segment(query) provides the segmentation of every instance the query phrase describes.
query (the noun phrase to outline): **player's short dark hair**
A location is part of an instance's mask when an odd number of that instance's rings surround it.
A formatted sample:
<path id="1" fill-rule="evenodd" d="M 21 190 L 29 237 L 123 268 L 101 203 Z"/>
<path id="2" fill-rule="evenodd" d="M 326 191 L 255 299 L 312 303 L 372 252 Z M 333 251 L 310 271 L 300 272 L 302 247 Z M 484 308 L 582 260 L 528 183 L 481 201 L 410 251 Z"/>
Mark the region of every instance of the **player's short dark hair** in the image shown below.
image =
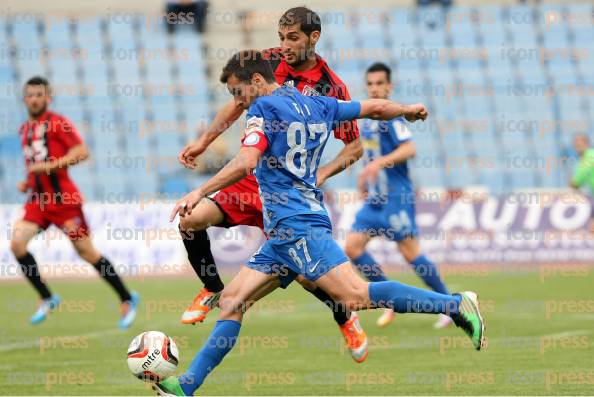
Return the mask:
<path id="1" fill-rule="evenodd" d="M 384 63 L 380 62 L 377 62 L 373 64 L 367 69 L 366 74 L 374 72 L 385 72 L 388 82 L 391 82 L 391 68 Z"/>
<path id="2" fill-rule="evenodd" d="M 321 32 L 321 18 L 316 12 L 304 6 L 294 7 L 286 11 L 279 19 L 279 27 L 288 26 L 299 24 L 301 30 L 308 36 L 315 31 Z"/>
<path id="3" fill-rule="evenodd" d="M 25 84 L 25 86 L 30 85 L 43 85 L 47 87 L 49 87 L 49 82 L 46 78 L 39 76 L 33 76 L 35 77 L 31 77 Z"/>
<path id="4" fill-rule="evenodd" d="M 268 83 L 272 83 L 276 81 L 274 75 L 270 62 L 263 56 L 262 52 L 255 50 L 243 50 L 233 55 L 227 62 L 223 69 L 219 80 L 223 83 L 227 83 L 228 79 L 233 75 L 243 82 L 249 82 L 255 73 L 261 74 Z"/>
<path id="5" fill-rule="evenodd" d="M 49 81 L 45 78 L 40 76 L 34 76 L 30 78 L 29 78 L 23 87 L 23 91 L 25 90 L 27 86 L 35 86 L 40 85 L 44 86 L 47 93 L 49 94 L 51 93 L 50 91 L 51 89 Z"/>

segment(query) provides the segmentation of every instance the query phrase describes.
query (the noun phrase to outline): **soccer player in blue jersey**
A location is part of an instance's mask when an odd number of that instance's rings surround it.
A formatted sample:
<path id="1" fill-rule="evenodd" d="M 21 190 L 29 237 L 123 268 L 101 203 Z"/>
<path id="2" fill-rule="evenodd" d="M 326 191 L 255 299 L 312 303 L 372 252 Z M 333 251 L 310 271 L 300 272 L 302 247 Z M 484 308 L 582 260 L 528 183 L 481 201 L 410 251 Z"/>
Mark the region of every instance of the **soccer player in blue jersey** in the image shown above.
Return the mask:
<path id="1" fill-rule="evenodd" d="M 374 99 L 346 102 L 323 96 L 304 96 L 293 88 L 277 85 L 269 63 L 259 51 L 245 50 L 234 55 L 224 67 L 221 79 L 238 104 L 247 109 L 246 137 L 237 156 L 209 181 L 177 202 L 171 213 L 171 222 L 177 214 L 187 216 L 197 204 L 209 194 L 235 182 L 254 170 L 259 183 L 263 206 L 265 230 L 269 238 L 224 290 L 219 301 L 219 319 L 202 350 L 197 354 L 186 373 L 179 377 L 170 377 L 153 386 L 160 395 L 191 395 L 232 348 L 238 337 L 243 315 L 250 305 L 279 287 L 286 287 L 297 275 L 301 275 L 326 291 L 336 301 L 353 310 L 381 307 L 399 312 L 442 313 L 450 315 L 472 340 L 474 346 L 478 351 L 484 342 L 484 323 L 480 314 L 476 294 L 471 292 L 448 295 L 409 286 L 395 281 L 365 282 L 357 273 L 333 238 L 330 220 L 323 203 L 322 192 L 316 185 L 318 167 L 323 149 L 330 133 L 341 121 L 365 118 L 389 120 L 401 115 L 410 121 L 426 118 L 427 112 L 423 105 L 404 106 L 387 100 Z"/>
<path id="2" fill-rule="evenodd" d="M 448 290 L 441 279 L 437 267 L 421 252 L 415 218 L 415 195 L 409 175 L 407 161 L 416 155 L 416 150 L 407 122 L 402 116 L 389 120 L 379 120 L 365 119 L 360 122 L 361 137 L 364 148 L 364 157 L 366 164 L 358 180 L 358 189 L 365 195 L 365 203 L 356 216 L 351 232 L 347 235 L 345 251 L 349 258 L 369 281 L 383 281 L 388 280 L 381 268 L 374 259 L 366 250 L 366 246 L 372 237 L 379 236 L 395 241 L 402 256 L 429 287 L 442 294 L 448 294 Z M 366 80 L 368 97 L 374 99 L 389 99 L 392 90 L 391 69 L 383 63 L 375 63 L 366 71 Z M 387 308 L 377 322 L 379 326 L 385 326 L 393 320 L 396 312 Z M 450 317 L 441 314 L 433 327 L 442 328 L 452 323 Z"/>

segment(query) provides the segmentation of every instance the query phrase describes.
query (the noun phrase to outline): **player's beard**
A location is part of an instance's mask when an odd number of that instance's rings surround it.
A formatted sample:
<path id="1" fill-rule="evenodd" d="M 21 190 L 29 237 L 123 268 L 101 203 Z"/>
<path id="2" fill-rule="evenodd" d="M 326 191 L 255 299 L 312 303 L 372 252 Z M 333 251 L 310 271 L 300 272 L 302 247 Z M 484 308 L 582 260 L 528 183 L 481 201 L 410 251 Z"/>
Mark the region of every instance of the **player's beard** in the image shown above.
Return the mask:
<path id="1" fill-rule="evenodd" d="M 37 118 L 42 115 L 46 111 L 47 107 L 47 103 L 46 103 L 40 107 L 38 111 L 34 112 L 30 110 L 29 111 L 29 116 L 32 118 Z"/>
<path id="2" fill-rule="evenodd" d="M 308 41 L 306 48 L 304 50 L 300 51 L 295 62 L 288 64 L 292 67 L 299 67 L 302 65 L 311 58 L 316 56 L 315 55 L 315 46 L 311 45 L 311 41 Z"/>

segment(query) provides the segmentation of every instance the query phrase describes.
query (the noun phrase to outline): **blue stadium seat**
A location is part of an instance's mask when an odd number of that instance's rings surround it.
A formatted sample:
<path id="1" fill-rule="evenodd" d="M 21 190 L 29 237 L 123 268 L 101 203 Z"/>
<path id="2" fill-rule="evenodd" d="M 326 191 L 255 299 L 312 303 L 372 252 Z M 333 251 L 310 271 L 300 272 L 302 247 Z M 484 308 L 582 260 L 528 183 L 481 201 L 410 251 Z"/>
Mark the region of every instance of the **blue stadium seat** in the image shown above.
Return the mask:
<path id="1" fill-rule="evenodd" d="M 186 31 L 184 32 L 177 32 L 173 37 L 173 43 L 175 51 L 174 59 L 177 64 L 181 81 L 185 83 L 195 83 L 202 92 L 206 92 L 205 66 L 203 61 L 202 44 L 201 37 L 192 32 Z"/>
<path id="2" fill-rule="evenodd" d="M 548 65 L 550 71 L 555 83 L 576 84 L 577 82 L 577 77 L 575 68 L 571 61 L 567 57 L 559 55 L 561 56 L 556 56 L 549 60 Z"/>
<path id="3" fill-rule="evenodd" d="M 514 47 L 519 48 L 535 49 L 538 48 L 534 23 L 534 19 L 532 15 L 532 8 L 525 6 L 519 6 L 512 9 L 516 10 L 511 12 L 511 18 L 514 18 L 514 13 L 519 17 L 516 19 L 510 19 L 506 25 L 511 33 Z"/>
<path id="4" fill-rule="evenodd" d="M 592 38 L 594 35 L 594 24 L 587 22 L 587 19 L 583 19 L 578 23 L 572 23 L 569 27 L 573 32 L 575 36 L 575 44 L 577 48 L 587 47 L 592 49 Z M 594 12 L 594 4 L 582 3 L 568 4 L 569 13 L 572 15 L 592 15 Z M 594 57 L 593 53 L 590 53 L 590 60 Z"/>
<path id="5" fill-rule="evenodd" d="M 112 50 L 113 64 L 115 71 L 115 79 L 118 84 L 136 87 L 140 85 L 139 66 L 143 55 L 137 45 L 132 23 L 131 21 L 127 21 L 116 22 L 111 19 L 108 28 Z"/>
<path id="6" fill-rule="evenodd" d="M 445 36 L 442 28 L 436 28 L 432 29 L 421 23 L 418 27 L 418 33 L 420 40 L 421 48 L 428 51 L 434 52 L 437 50 L 438 54 L 445 46 Z M 433 57 L 429 57 L 429 61 L 430 60 L 436 63 L 441 62 L 439 58 Z"/>
<path id="7" fill-rule="evenodd" d="M 14 79 L 14 72 L 13 68 L 11 64 L 11 58 L 9 50 L 10 49 L 9 42 L 8 38 L 6 34 L 6 21 L 0 17 L 0 43 L 3 43 L 0 54 L 0 87 L 2 88 L 0 91 L 0 100 L 8 93 L 3 87 L 8 84 L 12 84 Z"/>
<path id="8" fill-rule="evenodd" d="M 176 175 L 174 174 L 163 177 L 159 187 L 158 186 L 159 191 L 173 196 L 180 196 L 188 193 L 192 189 L 185 176 L 181 175 Z"/>
<path id="9" fill-rule="evenodd" d="M 29 78 L 35 75 L 46 75 L 46 67 L 42 64 L 43 54 L 43 49 L 40 40 L 38 30 L 37 21 L 23 18 L 14 21 L 10 21 L 17 49 L 18 63 L 21 80 L 18 85 L 23 83 Z"/>
<path id="10" fill-rule="evenodd" d="M 84 55 L 81 59 L 84 77 L 83 85 L 89 88 L 89 95 L 93 97 L 103 98 L 107 97 L 109 93 L 108 88 L 109 83 L 107 73 L 107 60 L 109 60 L 108 54 L 103 54 L 104 39 L 101 31 L 99 18 L 87 18 L 79 20 L 78 27 L 77 40 L 84 49 Z"/>
<path id="11" fill-rule="evenodd" d="M 488 57 L 488 64 L 489 72 L 493 80 L 494 84 L 503 84 L 512 73 L 512 66 L 509 58 L 505 51 L 502 55 L 501 46 L 497 48 L 493 47 L 488 49 L 487 53 Z"/>
<path id="12" fill-rule="evenodd" d="M 183 108 L 185 115 L 187 127 L 186 134 L 188 139 L 193 139 L 196 135 L 196 129 L 200 126 L 204 128 L 210 123 L 209 113 L 208 112 L 209 104 L 205 102 L 187 102 Z"/>
<path id="13" fill-rule="evenodd" d="M 147 75 L 146 76 L 148 82 L 155 87 L 164 87 L 170 85 L 172 80 L 171 69 L 174 54 L 171 51 L 172 45 L 170 36 L 158 27 L 153 25 L 149 30 L 145 25 L 141 25 L 140 31 L 140 35 L 146 56 L 145 66 Z"/>
<path id="14" fill-rule="evenodd" d="M 538 165 L 538 163 L 529 163 L 527 167 L 514 168 L 511 173 L 512 177 L 512 188 L 515 190 L 520 190 L 525 189 L 528 187 L 535 186 L 535 174 L 543 171 Z"/>
<path id="15" fill-rule="evenodd" d="M 453 47 L 459 49 L 465 49 L 472 50 L 477 46 L 476 37 L 476 32 L 475 27 L 471 20 L 471 16 L 474 11 L 473 9 L 466 7 L 457 7 L 455 11 L 457 17 L 448 19 L 450 20 L 447 26 L 448 29 L 453 42 Z"/>
<path id="16" fill-rule="evenodd" d="M 388 33 L 391 37 L 393 41 L 393 48 L 396 52 L 396 56 L 397 58 L 401 57 L 401 51 L 402 47 L 407 48 L 414 48 L 417 30 L 412 17 L 413 11 L 409 9 L 396 9 L 390 15 L 390 20 L 388 24 Z"/>
<path id="17" fill-rule="evenodd" d="M 77 96 L 70 95 L 66 96 L 55 97 L 52 105 L 52 109 L 70 119 L 74 123 L 80 125 L 83 119 L 83 112 L 81 107 L 80 98 Z"/>
<path id="18" fill-rule="evenodd" d="M 581 97 L 575 94 L 564 93 L 566 94 L 558 95 L 557 98 L 559 101 L 561 116 L 561 123 L 569 128 L 570 125 L 576 125 L 580 121 L 585 121 L 586 117 L 582 110 L 581 103 Z"/>
<path id="19" fill-rule="evenodd" d="M 484 47 L 493 49 L 498 51 L 506 41 L 505 36 L 505 28 L 501 21 L 501 8 L 498 6 L 484 6 L 477 9 L 480 22 L 477 27 L 480 30 Z"/>
<path id="20" fill-rule="evenodd" d="M 443 164 L 437 152 L 433 152 L 426 155 L 421 155 L 417 154 L 416 158 L 412 162 L 410 167 L 414 169 L 418 186 L 421 186 L 425 188 L 430 187 L 444 187 L 444 180 L 445 172 Z"/>
<path id="21" fill-rule="evenodd" d="M 322 36 L 322 40 L 326 40 L 329 39 L 333 41 L 334 39 L 344 35 L 344 31 L 352 31 L 352 26 L 349 18 L 350 14 L 347 9 L 342 11 L 341 13 L 330 12 L 322 16 L 322 22 L 324 29 Z"/>
<path id="22" fill-rule="evenodd" d="M 389 14 L 385 10 L 374 8 L 370 8 L 364 13 L 359 13 L 358 23 L 356 27 L 356 33 L 359 42 L 362 48 L 373 51 L 377 50 L 380 51 L 386 47 L 386 31 L 383 29 L 384 25 L 382 21 L 387 19 Z"/>
<path id="23" fill-rule="evenodd" d="M 48 20 L 45 26 L 45 36 L 51 49 L 64 49 L 68 50 L 72 47 L 71 30 L 71 19 L 68 17 L 61 17 L 56 19 Z"/>

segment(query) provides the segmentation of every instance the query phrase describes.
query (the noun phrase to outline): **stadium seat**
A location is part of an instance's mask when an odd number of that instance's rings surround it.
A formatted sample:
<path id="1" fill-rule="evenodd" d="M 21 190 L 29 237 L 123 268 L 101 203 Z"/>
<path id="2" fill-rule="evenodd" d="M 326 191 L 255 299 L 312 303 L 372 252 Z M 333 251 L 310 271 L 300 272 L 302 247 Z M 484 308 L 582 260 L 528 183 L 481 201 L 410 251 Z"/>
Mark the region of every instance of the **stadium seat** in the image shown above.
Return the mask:
<path id="1" fill-rule="evenodd" d="M 83 84 L 88 90 L 89 96 L 104 99 L 111 93 L 107 72 L 107 61 L 109 58 L 108 54 L 104 52 L 104 36 L 101 29 L 101 20 L 98 18 L 86 18 L 79 20 L 77 27 L 77 39 L 78 43 L 85 43 L 84 48 L 84 55 L 81 59 L 83 74 Z"/>
<path id="2" fill-rule="evenodd" d="M 580 48 L 587 48 L 592 49 L 592 38 L 594 34 L 594 23 L 588 23 L 587 20 L 582 20 L 578 23 L 571 24 L 567 27 L 573 32 L 575 43 L 575 47 Z M 592 15 L 594 12 L 594 5 L 585 2 L 583 3 L 567 4 L 569 15 Z M 590 59 L 594 57 L 594 55 L 590 54 Z"/>
<path id="3" fill-rule="evenodd" d="M 391 38 L 393 43 L 393 48 L 396 52 L 396 56 L 397 58 L 401 57 L 401 51 L 402 47 L 407 48 L 414 48 L 416 37 L 417 39 L 416 33 L 417 29 L 412 17 L 414 11 L 407 9 L 394 10 L 390 15 L 390 19 L 388 25 L 388 34 Z"/>
<path id="4" fill-rule="evenodd" d="M 497 5 L 488 5 L 477 8 L 477 14 L 480 22 L 478 24 L 477 28 L 480 32 L 484 48 L 493 49 L 493 51 L 499 51 L 506 41 L 505 34 L 505 28 L 501 21 L 501 8 Z"/>
<path id="5" fill-rule="evenodd" d="M 145 25 L 141 24 L 140 31 L 141 42 L 142 42 L 145 59 L 142 63 L 146 69 L 146 81 L 152 86 L 157 89 L 171 85 L 172 77 L 171 72 L 172 62 L 175 55 L 172 51 L 172 47 L 171 38 L 164 31 L 160 29 L 160 25 L 154 25 L 149 28 Z"/>
<path id="6" fill-rule="evenodd" d="M 511 34 L 513 46 L 517 49 L 537 49 L 538 45 L 536 39 L 536 35 L 534 23 L 534 19 L 532 15 L 532 9 L 529 7 L 513 7 L 518 9 L 519 15 L 522 15 L 522 20 L 514 22 L 512 21 L 506 24 L 507 28 Z M 511 16 L 513 19 L 513 14 Z"/>
<path id="7" fill-rule="evenodd" d="M 471 50 L 475 49 L 477 45 L 476 36 L 477 31 L 474 24 L 471 20 L 471 16 L 475 11 L 474 9 L 467 7 L 457 7 L 456 12 L 456 18 L 449 18 L 446 28 L 452 40 L 453 47 L 459 50 Z"/>
<path id="8" fill-rule="evenodd" d="M 18 65 L 20 77 L 19 85 L 34 75 L 46 75 L 46 67 L 43 61 L 43 49 L 40 40 L 37 20 L 26 19 L 22 18 L 9 22 L 9 26 L 12 27 L 12 32 L 17 52 Z"/>

